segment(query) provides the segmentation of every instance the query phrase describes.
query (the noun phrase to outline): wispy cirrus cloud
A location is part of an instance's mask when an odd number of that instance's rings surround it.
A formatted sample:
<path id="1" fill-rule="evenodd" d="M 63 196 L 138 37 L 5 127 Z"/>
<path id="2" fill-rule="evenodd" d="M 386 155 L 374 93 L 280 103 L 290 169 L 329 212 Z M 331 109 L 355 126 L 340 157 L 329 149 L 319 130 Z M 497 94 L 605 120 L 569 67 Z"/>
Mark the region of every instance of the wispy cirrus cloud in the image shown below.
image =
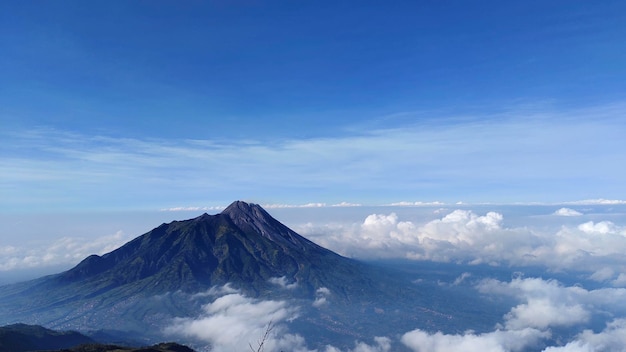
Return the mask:
<path id="1" fill-rule="evenodd" d="M 402 201 L 400 202 L 395 202 L 388 205 L 393 206 L 441 206 L 445 205 L 445 203 L 437 201 L 431 202 L 424 202 L 420 201 L 412 202 L 406 201 Z"/>
<path id="2" fill-rule="evenodd" d="M 626 109 L 619 104 L 591 109 L 563 112 L 522 110 L 488 118 L 446 119 L 396 128 L 352 131 L 348 134 L 323 138 L 237 141 L 218 139 L 205 140 L 133 138 L 86 134 L 42 128 L 25 131 L 2 131 L 3 147 L 0 162 L 0 186 L 5 194 L 0 205 L 4 208 L 62 205 L 68 207 L 108 207 L 157 205 L 207 201 L 223 203 L 239 198 L 287 201 L 291 204 L 305 204 L 325 190 L 326 204 L 341 204 L 341 199 L 372 204 L 387 204 L 412 194 L 423 199 L 440 199 L 448 203 L 457 201 L 460 196 L 471 202 L 490 201 L 556 201 L 587 198 L 588 194 L 607 195 L 626 198 L 626 194 L 614 194 L 621 182 L 621 165 L 626 164 L 621 142 L 626 128 L 619 120 Z"/>
<path id="3" fill-rule="evenodd" d="M 599 198 L 601 199 L 590 199 L 574 201 L 567 202 L 563 202 L 563 204 L 580 205 L 621 205 L 626 204 L 626 200 L 614 199 L 605 199 Z"/>

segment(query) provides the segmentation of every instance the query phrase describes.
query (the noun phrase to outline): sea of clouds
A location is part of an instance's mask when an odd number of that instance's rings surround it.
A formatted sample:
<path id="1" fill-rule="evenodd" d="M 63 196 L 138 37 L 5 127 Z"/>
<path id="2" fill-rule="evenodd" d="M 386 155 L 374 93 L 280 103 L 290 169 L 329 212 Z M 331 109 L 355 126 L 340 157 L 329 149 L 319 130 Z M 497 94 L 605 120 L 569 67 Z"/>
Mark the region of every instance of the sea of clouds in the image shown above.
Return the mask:
<path id="1" fill-rule="evenodd" d="M 347 256 L 363 259 L 374 258 L 402 258 L 407 260 L 457 263 L 467 266 L 488 266 L 515 269 L 528 267 L 543 268 L 542 276 L 515 276 L 508 280 L 465 273 L 446 284 L 463 285 L 481 295 L 514 302 L 492 331 L 478 333 L 470 330 L 460 334 L 421 330 L 399 331 L 395 336 L 373 336 L 367 341 L 356 340 L 351 348 L 330 345 L 312 348 L 317 343 L 291 330 L 291 323 L 301 318 L 303 303 L 284 300 L 261 300 L 247 296 L 229 286 L 220 287 L 188 299 L 202 299 L 202 310 L 197 316 L 178 318 L 168 323 L 167 334 L 194 339 L 213 351 L 248 350 L 256 345 L 271 326 L 264 342 L 266 350 L 313 351 L 327 352 L 348 351 L 392 351 L 401 348 L 417 351 L 595 351 L 626 350 L 626 255 L 626 214 L 623 204 L 571 204 L 551 207 L 446 206 L 398 206 L 378 208 L 373 212 L 361 207 L 345 207 L 348 217 L 335 216 L 332 220 L 286 221 L 293 229 L 317 243 Z M 25 268 L 42 268 L 61 263 L 74 264 L 90 254 L 103 254 L 118 247 L 131 238 L 122 231 L 98 237 L 66 236 L 26 247 L 15 244 L 0 246 L 0 270 L 6 273 Z M 332 293 L 321 287 L 306 308 L 318 308 L 332 303 Z M 269 281 L 282 290 L 291 290 L 295 285 L 284 278 L 274 278 Z M 556 279 L 557 275 L 571 275 L 568 283 Z"/>
<path id="2" fill-rule="evenodd" d="M 346 256 L 358 258 L 403 258 L 415 260 L 475 264 L 486 264 L 494 266 L 541 266 L 550 271 L 577 270 L 588 272 L 589 278 L 617 287 L 626 287 L 626 240 L 626 226 L 607 220 L 589 220 L 579 211 L 564 206 L 548 213 L 540 215 L 533 214 L 525 215 L 526 222 L 520 226 L 507 226 L 504 214 L 496 211 L 478 211 L 471 209 L 435 209 L 432 213 L 440 213 L 436 218 L 421 223 L 403 219 L 393 211 L 384 214 L 376 213 L 368 215 L 360 222 L 324 224 L 305 223 L 294 229 L 319 244 Z M 540 226 L 535 225 L 539 216 L 543 217 Z M 616 218 L 626 221 L 622 216 Z"/>
<path id="3" fill-rule="evenodd" d="M 316 342 L 290 330 L 290 323 L 299 318 L 303 303 L 286 300 L 261 300 L 249 297 L 230 286 L 215 287 L 208 291 L 188 298 L 207 300 L 198 316 L 173 319 L 165 329 L 167 336 L 196 340 L 195 348 L 204 351 L 224 352 L 257 348 L 262 343 L 266 350 L 304 351 L 311 352 L 381 352 L 401 349 L 419 352 L 458 351 L 485 351 L 489 352 L 510 351 L 613 351 L 624 350 L 626 341 L 626 288 L 610 288 L 588 289 L 578 286 L 566 286 L 553 279 L 529 278 L 518 277 L 508 281 L 481 279 L 470 284 L 477 292 L 486 296 L 512 298 L 515 303 L 490 332 L 478 333 L 469 330 L 462 334 L 449 334 L 418 329 L 400 332 L 394 336 L 373 336 L 370 341 L 355 340 L 352 347 L 342 348 L 329 344 L 319 348 L 311 348 Z M 332 304 L 331 293 L 327 288 L 321 288 L 315 300 L 307 303 L 318 308 L 321 297 L 323 304 Z M 562 331 L 569 330 L 566 341 L 561 337 L 554 336 L 553 331 Z M 468 279 L 465 275 L 452 284 Z M 594 329 L 589 328 L 589 324 L 601 327 Z"/>
<path id="4" fill-rule="evenodd" d="M 509 281 L 464 273 L 446 285 L 463 285 L 488 299 L 505 299 L 513 303 L 491 331 L 478 333 L 471 330 L 456 334 L 418 329 L 398 332 L 393 336 L 373 336 L 367 341 L 355 340 L 353 346 L 340 348 L 332 345 L 314 348 L 316 342 L 290 330 L 290 322 L 300 318 L 302 304 L 286 301 L 262 301 L 247 297 L 235 290 L 224 296 L 216 295 L 205 305 L 202 316 L 182 319 L 173 323 L 168 331 L 204 341 L 208 349 L 223 351 L 246 349 L 251 344 L 249 336 L 262 337 L 269 324 L 274 324 L 264 345 L 270 350 L 313 351 L 325 352 L 356 351 L 360 352 L 406 350 L 418 352 L 449 351 L 607 351 L 626 350 L 626 257 L 626 230 L 622 211 L 606 205 L 603 209 L 573 204 L 569 206 L 528 208 L 507 222 L 507 211 L 485 210 L 489 207 L 447 209 L 433 206 L 423 221 L 408 218 L 406 209 L 372 213 L 352 222 L 303 223 L 292 227 L 315 242 L 348 256 L 359 258 L 402 258 L 410 260 L 458 263 L 468 267 L 484 265 L 515 270 L 527 267 L 544 268 L 541 277 L 514 274 Z M 208 333 L 230 319 L 237 330 L 236 335 Z M 310 306 L 332 304 L 331 293 L 324 287 Z M 272 282 L 282 289 L 290 289 L 286 278 L 273 278 Z M 570 277 L 569 284 L 555 279 L 552 274 Z"/>

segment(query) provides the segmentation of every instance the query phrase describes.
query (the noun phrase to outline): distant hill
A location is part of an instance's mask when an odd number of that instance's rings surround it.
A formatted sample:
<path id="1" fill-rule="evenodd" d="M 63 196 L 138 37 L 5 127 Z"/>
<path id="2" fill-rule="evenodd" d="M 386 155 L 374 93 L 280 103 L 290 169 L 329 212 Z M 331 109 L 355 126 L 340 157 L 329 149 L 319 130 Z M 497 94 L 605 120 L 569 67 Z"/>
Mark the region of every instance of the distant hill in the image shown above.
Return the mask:
<path id="1" fill-rule="evenodd" d="M 54 351 L 40 351 L 43 352 L 195 352 L 195 351 L 183 345 L 172 343 L 161 343 L 152 346 L 136 348 L 113 345 L 95 344 L 81 345 L 73 348 Z"/>
<path id="2" fill-rule="evenodd" d="M 204 292 L 214 286 L 229 284 L 248 296 L 264 299 L 287 299 L 300 303 L 302 318 L 294 322 L 300 330 L 314 335 L 317 343 L 324 344 L 343 337 L 350 346 L 355 339 L 417 328 L 429 330 L 462 331 L 467 328 L 464 320 L 468 316 L 482 316 L 484 321 L 472 322 L 472 329 L 490 329 L 502 314 L 487 316 L 475 296 L 465 291 L 450 292 L 436 284 L 416 283 L 415 278 L 343 257 L 304 238 L 273 218 L 259 205 L 236 201 L 219 214 L 213 215 L 204 214 L 193 219 L 163 224 L 103 256 L 91 255 L 69 271 L 26 282 L 0 287 L 0 324 L 23 322 L 67 330 L 122 332 L 148 343 L 163 341 L 162 328 L 175 317 L 196 316 L 201 309 L 200 302 L 172 298 L 172 293 L 179 292 L 189 294 Z M 320 288 L 331 292 L 333 305 L 329 306 L 311 307 Z M 287 290 L 276 285 L 278 277 L 293 288 Z"/>
<path id="3" fill-rule="evenodd" d="M 15 324 L 0 327 L 0 352 L 29 352 L 33 351 L 44 352 L 195 352 L 188 347 L 175 343 L 162 343 L 147 347 L 125 347 L 114 345 L 99 344 L 90 338 L 75 331 L 57 331 L 48 329 L 37 325 Z"/>
<path id="4" fill-rule="evenodd" d="M 0 328 L 0 352 L 24 352 L 29 351 L 70 348 L 82 344 L 95 343 L 92 339 L 77 332 L 73 331 L 55 331 L 36 325 L 18 324 L 9 325 Z"/>

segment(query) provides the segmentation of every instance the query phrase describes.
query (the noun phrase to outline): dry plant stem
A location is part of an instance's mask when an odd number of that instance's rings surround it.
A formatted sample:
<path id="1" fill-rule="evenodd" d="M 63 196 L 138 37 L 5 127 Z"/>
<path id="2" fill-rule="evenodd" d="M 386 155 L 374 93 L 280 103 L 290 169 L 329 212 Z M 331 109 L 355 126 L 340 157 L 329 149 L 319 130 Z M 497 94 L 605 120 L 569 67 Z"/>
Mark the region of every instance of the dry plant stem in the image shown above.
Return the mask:
<path id="1" fill-rule="evenodd" d="M 270 333 L 274 327 L 273 323 L 274 322 L 270 321 L 267 326 L 264 334 L 262 338 L 259 340 L 257 349 L 253 348 L 251 344 L 249 344 L 249 346 L 252 352 L 262 352 L 263 350 L 264 345 Z"/>

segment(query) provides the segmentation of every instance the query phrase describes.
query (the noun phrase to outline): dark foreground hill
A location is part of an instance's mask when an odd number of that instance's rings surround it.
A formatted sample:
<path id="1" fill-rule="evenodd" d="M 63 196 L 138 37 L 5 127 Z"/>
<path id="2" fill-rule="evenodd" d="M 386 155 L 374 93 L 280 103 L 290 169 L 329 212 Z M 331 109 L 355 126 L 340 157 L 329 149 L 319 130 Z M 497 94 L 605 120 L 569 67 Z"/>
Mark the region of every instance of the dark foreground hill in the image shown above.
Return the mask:
<path id="1" fill-rule="evenodd" d="M 136 348 L 113 345 L 99 344 L 94 341 L 90 338 L 75 331 L 58 331 L 47 329 L 43 327 L 35 325 L 19 324 L 14 324 L 0 327 L 0 352 L 27 352 L 31 351 L 48 352 L 195 352 L 186 346 L 174 343 L 161 343 L 153 346 Z"/>
<path id="2" fill-rule="evenodd" d="M 174 343 L 161 343 L 152 346 L 135 348 L 131 347 L 126 347 L 114 345 L 94 344 L 82 345 L 72 348 L 53 351 L 40 351 L 43 352 L 196 352 L 187 346 Z"/>
<path id="3" fill-rule="evenodd" d="M 0 287 L 0 324 L 23 322 L 61 329 L 122 331 L 135 337 L 143 336 L 148 341 L 162 341 L 161 331 L 176 317 L 194 317 L 201 309 L 200 303 L 177 297 L 206 291 L 212 287 L 228 284 L 248 296 L 263 299 L 286 299 L 301 303 L 300 318 L 295 321 L 299 329 L 315 336 L 316 341 L 323 344 L 344 337 L 350 345 L 355 339 L 420 328 L 429 330 L 462 331 L 468 327 L 463 323 L 467 316 L 479 316 L 483 307 L 466 292 L 446 292 L 444 288 L 415 281 L 416 277 L 408 277 L 344 257 L 319 246 L 299 235 L 272 217 L 258 205 L 237 201 L 217 215 L 204 214 L 194 219 L 163 224 L 104 256 L 91 255 L 69 271 L 23 283 Z M 311 305 L 320 289 L 332 294 L 332 305 L 315 307 Z M 483 322 L 473 322 L 472 329 L 489 328 L 499 317 L 486 316 Z M 279 286 L 277 282 L 289 285 L 290 289 Z"/>
<path id="4" fill-rule="evenodd" d="M 0 352 L 20 352 L 70 348 L 82 344 L 94 343 L 93 339 L 74 331 L 63 331 L 61 332 L 48 329 L 40 326 L 20 324 L 11 325 L 0 327 Z"/>

